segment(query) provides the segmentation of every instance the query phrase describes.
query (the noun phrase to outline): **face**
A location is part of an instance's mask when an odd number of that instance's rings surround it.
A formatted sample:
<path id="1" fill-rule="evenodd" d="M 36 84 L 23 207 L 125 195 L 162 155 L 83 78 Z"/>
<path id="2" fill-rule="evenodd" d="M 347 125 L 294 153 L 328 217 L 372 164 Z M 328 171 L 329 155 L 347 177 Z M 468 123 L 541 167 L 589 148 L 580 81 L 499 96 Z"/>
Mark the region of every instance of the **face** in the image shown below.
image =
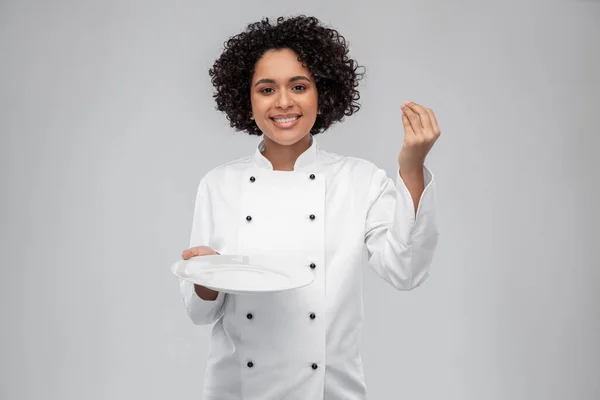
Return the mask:
<path id="1" fill-rule="evenodd" d="M 317 89 L 309 70 L 298 61 L 296 53 L 288 49 L 267 51 L 256 64 L 251 86 L 252 117 L 265 136 L 265 140 L 270 140 L 280 145 L 293 145 L 306 136 L 310 131 L 316 120 L 318 109 L 318 96 Z"/>

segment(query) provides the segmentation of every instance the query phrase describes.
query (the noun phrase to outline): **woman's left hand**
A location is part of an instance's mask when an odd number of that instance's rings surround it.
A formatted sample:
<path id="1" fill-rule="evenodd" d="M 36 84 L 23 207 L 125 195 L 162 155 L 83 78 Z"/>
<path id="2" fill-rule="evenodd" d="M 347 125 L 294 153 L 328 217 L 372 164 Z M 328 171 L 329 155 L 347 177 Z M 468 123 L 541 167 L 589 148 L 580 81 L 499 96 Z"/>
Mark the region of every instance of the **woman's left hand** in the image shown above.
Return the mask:
<path id="1" fill-rule="evenodd" d="M 402 117 L 405 133 L 404 141 L 398 159 L 400 170 L 409 171 L 422 171 L 426 157 L 430 150 L 441 133 L 440 129 L 433 111 L 413 102 L 408 102 L 401 106 L 402 112 Z"/>

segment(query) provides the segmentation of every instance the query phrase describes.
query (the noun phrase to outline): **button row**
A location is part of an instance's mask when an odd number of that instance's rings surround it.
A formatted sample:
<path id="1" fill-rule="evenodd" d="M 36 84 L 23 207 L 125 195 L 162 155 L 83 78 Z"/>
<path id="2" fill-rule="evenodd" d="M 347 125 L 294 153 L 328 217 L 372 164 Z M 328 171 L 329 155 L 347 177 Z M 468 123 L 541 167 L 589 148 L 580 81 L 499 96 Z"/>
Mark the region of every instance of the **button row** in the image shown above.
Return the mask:
<path id="1" fill-rule="evenodd" d="M 309 318 L 313 320 L 317 317 L 315 313 L 310 313 Z M 254 318 L 252 313 L 248 313 L 246 318 L 250 320 Z M 251 360 L 247 364 L 248 368 L 253 368 L 254 364 Z M 253 176 L 249 177 L 250 182 L 254 183 L 257 179 Z M 315 362 L 311 366 L 312 369 L 315 370 L 319 367 L 318 366 Z M 308 217 L 312 220 L 316 220 L 316 215 L 312 214 Z M 309 178 L 313 181 L 316 177 L 314 174 L 310 174 Z M 248 222 L 252 221 L 252 217 L 249 215 L 245 218 Z M 315 269 L 316 267 L 315 263 L 311 263 L 310 266 L 311 269 Z"/>
<path id="2" fill-rule="evenodd" d="M 249 178 L 250 182 L 254 183 L 256 180 L 257 179 L 253 176 L 252 176 Z M 310 174 L 309 178 L 312 180 L 313 180 L 317 177 L 314 174 Z"/>
<path id="3" fill-rule="evenodd" d="M 249 368 L 253 368 L 254 364 L 252 361 L 251 361 L 247 362 L 248 369 Z M 312 363 L 311 368 L 314 370 L 318 369 L 318 365 L 316 363 Z"/>
<path id="4" fill-rule="evenodd" d="M 248 215 L 247 217 L 246 215 L 246 220 L 249 222 L 253 221 L 252 220 L 252 216 Z M 315 220 L 316 218 L 317 217 L 313 214 L 309 215 L 309 217 L 311 220 Z"/>
<path id="5" fill-rule="evenodd" d="M 316 318 L 316 314 L 314 313 L 310 313 L 309 316 L 310 319 L 314 320 Z M 251 313 L 247 313 L 246 317 L 250 320 L 253 319 L 253 314 Z"/>

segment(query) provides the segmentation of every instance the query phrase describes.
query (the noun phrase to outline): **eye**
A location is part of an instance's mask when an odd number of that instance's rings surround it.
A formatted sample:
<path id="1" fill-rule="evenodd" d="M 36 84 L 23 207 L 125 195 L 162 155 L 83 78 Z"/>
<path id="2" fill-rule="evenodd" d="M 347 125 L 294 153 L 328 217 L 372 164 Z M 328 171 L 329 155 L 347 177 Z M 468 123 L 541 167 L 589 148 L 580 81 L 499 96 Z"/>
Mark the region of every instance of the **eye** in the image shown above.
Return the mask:
<path id="1" fill-rule="evenodd" d="M 297 85 L 293 87 L 293 90 L 298 91 L 302 91 L 306 89 L 305 86 L 301 85 Z"/>
<path id="2" fill-rule="evenodd" d="M 265 88 L 260 91 L 260 92 L 264 94 L 268 94 L 272 93 L 273 89 L 271 88 Z"/>

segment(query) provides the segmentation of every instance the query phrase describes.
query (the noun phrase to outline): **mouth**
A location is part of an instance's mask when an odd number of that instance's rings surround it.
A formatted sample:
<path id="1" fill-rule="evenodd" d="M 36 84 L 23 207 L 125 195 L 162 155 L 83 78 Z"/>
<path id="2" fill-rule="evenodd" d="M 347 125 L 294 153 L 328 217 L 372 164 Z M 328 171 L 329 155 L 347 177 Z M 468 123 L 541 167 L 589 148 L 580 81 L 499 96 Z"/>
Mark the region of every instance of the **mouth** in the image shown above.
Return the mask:
<path id="1" fill-rule="evenodd" d="M 301 117 L 301 115 L 291 115 L 287 116 L 277 116 L 269 118 L 273 121 L 274 125 L 280 128 L 290 128 L 296 125 Z"/>

